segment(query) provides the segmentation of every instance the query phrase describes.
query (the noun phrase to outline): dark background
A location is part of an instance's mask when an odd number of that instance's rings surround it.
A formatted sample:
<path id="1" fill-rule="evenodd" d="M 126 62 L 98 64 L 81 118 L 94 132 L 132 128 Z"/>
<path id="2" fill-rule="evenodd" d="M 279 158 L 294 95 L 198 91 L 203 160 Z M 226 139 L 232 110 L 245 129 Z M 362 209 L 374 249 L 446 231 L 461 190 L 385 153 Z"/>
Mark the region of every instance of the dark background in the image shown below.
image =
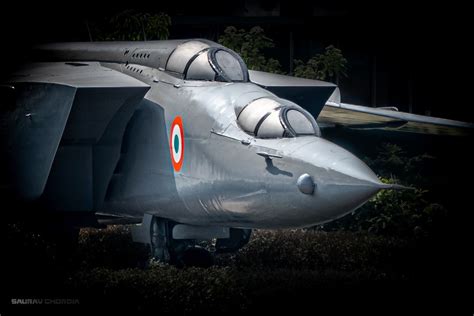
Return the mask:
<path id="1" fill-rule="evenodd" d="M 349 64 L 348 77 L 340 80 L 343 102 L 375 106 L 397 106 L 400 110 L 473 122 L 473 112 L 462 92 L 460 75 L 466 61 L 461 57 L 467 45 L 467 39 L 464 35 L 468 21 L 464 16 L 464 9 L 453 3 L 430 3 L 417 6 L 413 3 L 386 1 L 382 3 L 367 3 L 356 1 L 349 4 L 339 1 L 311 2 L 299 0 L 289 1 L 248 0 L 212 1 L 153 1 L 129 3 L 88 1 L 74 2 L 12 2 L 2 8 L 0 26 L 2 41 L 1 55 L 3 62 L 1 73 L 6 74 L 27 54 L 28 48 L 37 43 L 60 41 L 90 41 L 86 25 L 127 9 L 134 9 L 146 12 L 165 12 L 171 16 L 170 38 L 183 38 L 202 37 L 216 41 L 226 27 L 231 25 L 248 29 L 257 25 L 263 27 L 267 35 L 275 41 L 275 48 L 265 52 L 267 56 L 277 58 L 286 72 L 291 72 L 290 59 L 301 59 L 305 61 L 331 44 L 341 48 Z M 289 52 L 293 41 L 293 53 Z"/>
<path id="2" fill-rule="evenodd" d="M 267 56 L 279 59 L 285 71 L 290 72 L 290 33 L 293 38 L 293 58 L 305 60 L 332 44 L 341 49 L 349 64 L 348 78 L 342 78 L 340 82 L 343 102 L 374 106 L 397 106 L 400 110 L 474 122 L 474 113 L 468 88 L 463 87 L 470 82 L 461 75 L 468 75 L 469 60 L 465 56 L 469 44 L 467 10 L 453 3 L 431 3 L 421 6 L 395 1 L 372 4 L 355 1 L 349 5 L 339 1 L 320 2 L 247 0 L 225 1 L 195 1 L 191 2 L 175 1 L 150 1 L 125 5 L 115 2 L 84 1 L 55 3 L 42 1 L 33 3 L 17 1 L 2 5 L 0 12 L 1 59 L 0 76 L 4 76 L 28 58 L 28 49 L 37 43 L 60 41 L 90 41 L 86 23 L 132 8 L 147 12 L 165 12 L 171 16 L 170 39 L 202 37 L 216 41 L 226 27 L 231 25 L 248 29 L 257 25 L 265 29 L 266 34 L 275 41 L 275 48 L 265 52 Z M 463 290 L 464 286 L 471 287 L 471 261 L 466 258 L 473 248 L 469 237 L 471 230 L 466 224 L 472 223 L 471 190 L 472 164 L 470 156 L 471 138 L 448 140 L 436 146 L 437 152 L 444 152 L 446 159 L 439 179 L 440 191 L 453 214 L 445 225 L 450 237 L 437 245 L 443 259 L 433 263 L 433 271 L 440 269 L 440 281 L 430 292 L 402 294 L 408 288 L 389 284 L 389 294 L 396 296 L 426 295 L 426 303 L 432 299 L 454 309 L 466 303 L 471 289 Z M 439 295 L 430 297 L 438 291 L 452 292 L 455 298 L 450 298 Z M 371 302 L 363 293 L 354 293 L 355 297 Z M 432 309 L 438 305 L 433 301 Z"/>

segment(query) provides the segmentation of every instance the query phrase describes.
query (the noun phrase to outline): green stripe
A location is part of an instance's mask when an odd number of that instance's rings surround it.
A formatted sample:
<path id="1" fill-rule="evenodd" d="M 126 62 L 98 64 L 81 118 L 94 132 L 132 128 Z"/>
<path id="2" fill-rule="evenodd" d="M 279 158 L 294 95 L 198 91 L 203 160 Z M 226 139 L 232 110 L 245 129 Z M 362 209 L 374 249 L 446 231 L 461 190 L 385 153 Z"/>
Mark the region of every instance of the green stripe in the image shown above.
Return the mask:
<path id="1" fill-rule="evenodd" d="M 176 154 L 178 153 L 179 149 L 179 139 L 178 135 L 175 135 L 174 138 L 174 150 Z"/>

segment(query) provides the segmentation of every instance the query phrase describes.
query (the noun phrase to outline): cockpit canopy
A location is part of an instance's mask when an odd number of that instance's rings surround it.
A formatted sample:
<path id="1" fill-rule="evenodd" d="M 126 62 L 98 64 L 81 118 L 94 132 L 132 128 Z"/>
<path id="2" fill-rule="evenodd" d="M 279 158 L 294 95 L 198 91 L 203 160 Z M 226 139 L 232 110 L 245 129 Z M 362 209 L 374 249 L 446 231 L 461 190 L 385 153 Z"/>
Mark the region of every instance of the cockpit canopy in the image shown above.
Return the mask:
<path id="1" fill-rule="evenodd" d="M 259 138 L 270 138 L 293 137 L 305 135 L 320 135 L 318 126 L 313 117 L 303 109 L 293 105 L 284 104 L 280 101 L 264 97 L 254 100 L 246 105 L 239 114 L 237 119 L 240 126 L 244 131 Z"/>
<path id="2" fill-rule="evenodd" d="M 247 82 L 249 79 L 248 70 L 242 59 L 234 52 L 224 47 L 210 47 L 207 43 L 199 41 L 188 41 L 177 46 L 175 50 L 170 55 L 166 65 L 166 70 L 181 75 L 187 80 L 199 80 L 229 82 Z"/>

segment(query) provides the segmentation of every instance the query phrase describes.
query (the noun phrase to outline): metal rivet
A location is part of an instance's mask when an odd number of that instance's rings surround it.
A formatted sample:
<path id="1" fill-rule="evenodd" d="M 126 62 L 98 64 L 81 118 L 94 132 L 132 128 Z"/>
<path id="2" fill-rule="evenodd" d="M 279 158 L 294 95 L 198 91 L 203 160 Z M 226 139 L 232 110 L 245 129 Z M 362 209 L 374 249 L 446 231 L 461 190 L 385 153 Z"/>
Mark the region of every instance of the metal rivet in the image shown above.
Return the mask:
<path id="1" fill-rule="evenodd" d="M 241 142 L 243 145 L 250 145 L 250 141 L 245 139 L 242 139 Z"/>

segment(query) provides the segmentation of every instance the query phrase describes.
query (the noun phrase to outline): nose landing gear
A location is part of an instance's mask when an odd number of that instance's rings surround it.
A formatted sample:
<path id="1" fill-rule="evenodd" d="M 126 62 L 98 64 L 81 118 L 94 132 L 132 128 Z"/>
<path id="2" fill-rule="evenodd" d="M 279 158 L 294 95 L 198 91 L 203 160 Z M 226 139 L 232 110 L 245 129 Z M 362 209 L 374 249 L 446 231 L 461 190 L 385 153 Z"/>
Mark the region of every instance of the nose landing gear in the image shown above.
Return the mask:
<path id="1" fill-rule="evenodd" d="M 149 245 L 152 258 L 161 262 L 168 263 L 181 267 L 189 266 L 202 267 L 208 267 L 214 265 L 214 253 L 232 252 L 236 251 L 249 242 L 251 230 L 220 227 L 214 227 L 196 226 L 180 224 L 173 221 L 148 214 L 145 214 L 141 225 L 132 228 L 132 237 L 135 242 L 143 243 Z M 212 251 L 200 246 L 199 243 L 207 240 L 215 240 L 215 244 Z"/>
<path id="2" fill-rule="evenodd" d="M 153 216 L 151 220 L 150 231 L 150 252 L 153 259 L 178 266 L 192 266 L 207 267 L 213 265 L 213 256 L 210 252 L 203 248 L 197 247 L 195 241 L 191 239 L 173 239 L 172 232 L 176 223 L 168 220 Z"/>

